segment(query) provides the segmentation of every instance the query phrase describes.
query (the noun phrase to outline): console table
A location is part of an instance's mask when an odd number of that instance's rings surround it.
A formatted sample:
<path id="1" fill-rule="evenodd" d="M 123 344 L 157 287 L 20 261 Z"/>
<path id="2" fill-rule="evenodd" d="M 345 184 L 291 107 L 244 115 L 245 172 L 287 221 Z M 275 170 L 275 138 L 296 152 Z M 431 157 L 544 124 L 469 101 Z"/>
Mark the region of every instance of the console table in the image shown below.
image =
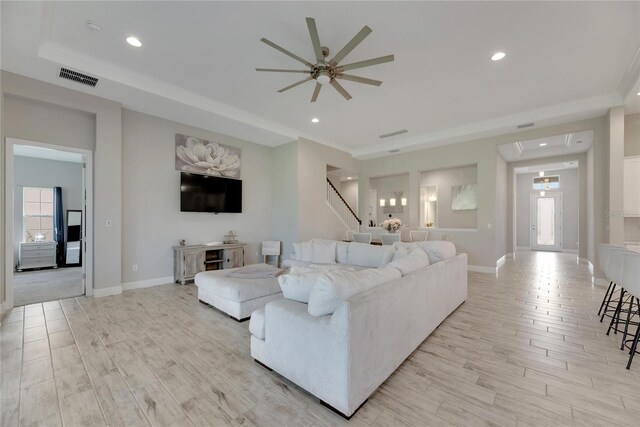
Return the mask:
<path id="1" fill-rule="evenodd" d="M 239 243 L 237 244 L 201 245 L 173 246 L 174 255 L 174 282 L 184 285 L 188 280 L 193 280 L 196 274 L 205 271 L 233 268 L 244 266 L 244 252 L 245 244 Z"/>

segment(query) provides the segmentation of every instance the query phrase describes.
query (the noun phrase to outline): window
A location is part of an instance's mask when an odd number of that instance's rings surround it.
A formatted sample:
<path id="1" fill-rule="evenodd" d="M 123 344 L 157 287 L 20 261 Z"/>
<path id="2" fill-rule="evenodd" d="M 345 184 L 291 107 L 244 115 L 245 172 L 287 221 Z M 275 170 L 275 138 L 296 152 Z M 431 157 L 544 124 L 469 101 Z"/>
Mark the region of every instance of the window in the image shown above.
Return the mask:
<path id="1" fill-rule="evenodd" d="M 23 187 L 23 219 L 24 241 L 29 242 L 40 240 L 40 235 L 42 235 L 42 240 L 47 241 L 54 241 L 53 228 L 53 188 L 43 188 Z"/>
<path id="2" fill-rule="evenodd" d="M 553 190 L 559 188 L 559 176 L 545 176 L 541 177 L 533 177 L 533 190 Z"/>

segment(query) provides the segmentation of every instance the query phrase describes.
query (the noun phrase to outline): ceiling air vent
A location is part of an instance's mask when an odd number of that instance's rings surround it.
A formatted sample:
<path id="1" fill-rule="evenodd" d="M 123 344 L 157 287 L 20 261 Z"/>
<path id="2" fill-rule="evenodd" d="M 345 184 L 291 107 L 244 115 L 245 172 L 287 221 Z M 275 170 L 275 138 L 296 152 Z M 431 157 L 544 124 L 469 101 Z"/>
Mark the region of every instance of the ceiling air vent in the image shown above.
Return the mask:
<path id="1" fill-rule="evenodd" d="M 388 151 L 390 153 L 396 153 L 401 151 L 398 149 L 393 149 Z"/>
<path id="2" fill-rule="evenodd" d="M 517 125 L 518 130 L 519 129 L 526 128 L 534 126 L 534 122 L 529 122 L 531 123 L 528 123 Z"/>
<path id="3" fill-rule="evenodd" d="M 379 138 L 382 139 L 406 133 L 409 131 L 405 129 L 402 130 L 400 130 L 393 132 L 389 133 L 380 135 Z"/>
<path id="4" fill-rule="evenodd" d="M 73 81 L 93 87 L 95 87 L 98 81 L 98 78 L 92 77 L 88 75 L 73 71 L 66 68 L 61 68 L 60 71 L 59 77 Z"/>

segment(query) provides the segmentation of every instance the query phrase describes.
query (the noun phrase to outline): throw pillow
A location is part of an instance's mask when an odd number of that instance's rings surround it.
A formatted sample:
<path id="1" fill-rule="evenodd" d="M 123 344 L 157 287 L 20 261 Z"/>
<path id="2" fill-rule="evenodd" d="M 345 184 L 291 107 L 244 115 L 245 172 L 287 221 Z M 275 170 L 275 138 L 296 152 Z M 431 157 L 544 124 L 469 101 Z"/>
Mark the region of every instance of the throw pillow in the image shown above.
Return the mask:
<path id="1" fill-rule="evenodd" d="M 405 257 L 410 254 L 410 250 L 408 247 L 404 246 L 401 246 L 397 247 L 393 255 L 392 261 L 396 261 Z"/>
<path id="2" fill-rule="evenodd" d="M 427 255 L 422 249 L 416 248 L 408 255 L 400 259 L 390 262 L 388 266 L 398 269 L 403 276 L 410 274 L 426 266 L 430 265 L 429 257 Z"/>
<path id="3" fill-rule="evenodd" d="M 320 240 L 313 240 L 313 249 L 312 262 L 315 264 L 335 264 L 336 260 L 336 241 Z"/>
<path id="4" fill-rule="evenodd" d="M 313 253 L 313 241 L 306 241 L 308 242 L 293 243 L 295 255 L 295 259 L 299 261 L 310 262 L 312 261 Z"/>
<path id="5" fill-rule="evenodd" d="M 355 295 L 401 277 L 400 273 L 397 269 L 390 267 L 384 268 L 375 268 L 354 272 L 343 270 L 338 270 L 327 273 L 319 277 L 309 296 L 308 311 L 311 316 L 321 316 L 331 314 L 337 309 L 342 302 Z"/>
<path id="6" fill-rule="evenodd" d="M 292 267 L 289 273 L 278 277 L 278 281 L 282 291 L 284 298 L 300 302 L 307 303 L 309 302 L 309 295 L 318 278 L 326 272 L 312 268 L 298 267 Z"/>
<path id="7" fill-rule="evenodd" d="M 392 259 L 395 248 L 392 246 L 378 246 L 362 243 L 351 242 L 349 243 L 347 259 L 348 259 L 348 264 L 373 268 L 383 267 Z"/>
<path id="8" fill-rule="evenodd" d="M 336 259 L 337 263 L 343 264 L 347 264 L 348 262 L 348 250 L 349 244 L 346 242 L 337 242 L 336 251 Z"/>
<path id="9" fill-rule="evenodd" d="M 456 255 L 456 250 L 455 246 L 452 242 L 446 241 L 426 241 L 422 242 L 416 242 L 415 244 L 426 252 L 429 257 L 431 265 L 448 258 L 452 257 Z"/>

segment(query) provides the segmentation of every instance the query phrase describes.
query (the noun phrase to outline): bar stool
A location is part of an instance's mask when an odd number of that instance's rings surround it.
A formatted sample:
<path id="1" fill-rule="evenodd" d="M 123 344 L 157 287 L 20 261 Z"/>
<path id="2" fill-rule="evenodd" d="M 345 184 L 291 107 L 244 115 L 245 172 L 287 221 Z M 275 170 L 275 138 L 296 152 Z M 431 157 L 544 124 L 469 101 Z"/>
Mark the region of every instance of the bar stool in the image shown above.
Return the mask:
<path id="1" fill-rule="evenodd" d="M 629 359 L 626 368 L 629 370 L 634 356 L 637 351 L 638 342 L 640 339 L 640 329 L 639 322 L 635 322 L 637 328 L 633 339 L 626 340 L 629 325 L 634 323 L 629 320 L 634 316 L 640 316 L 640 254 L 630 251 L 623 255 L 623 268 L 622 281 L 624 288 L 631 296 L 631 301 L 628 313 L 621 345 L 622 350 L 626 343 L 630 343 Z M 634 312 L 633 306 L 634 299 L 637 307 Z"/>
<path id="2" fill-rule="evenodd" d="M 623 284 L 623 255 L 630 253 L 630 251 L 624 248 L 611 248 L 607 268 L 607 276 L 620 288 L 620 292 L 614 313 L 611 315 L 606 314 L 609 308 L 605 306 L 605 311 L 602 316 L 606 315 L 612 318 L 607 332 L 608 336 L 612 329 L 616 335 L 620 330 L 619 328 L 620 318 L 623 313 L 627 313 L 627 309 L 622 307 L 630 300 L 628 294 L 625 302 L 625 295 L 627 293 Z M 611 294 L 608 299 L 611 300 Z M 609 306 L 609 301 L 606 305 Z"/>
<path id="3" fill-rule="evenodd" d="M 624 247 L 613 245 L 601 245 L 601 251 L 602 249 L 600 264 L 606 278 L 610 280 L 610 284 L 598 314 L 602 311 L 600 322 L 602 322 L 605 316 L 611 318 L 616 311 L 622 293 L 622 289 L 613 276 L 617 275 L 618 279 L 622 272 L 622 261 L 621 254 L 628 250 Z M 616 286 L 621 293 L 615 299 L 616 290 Z"/>

